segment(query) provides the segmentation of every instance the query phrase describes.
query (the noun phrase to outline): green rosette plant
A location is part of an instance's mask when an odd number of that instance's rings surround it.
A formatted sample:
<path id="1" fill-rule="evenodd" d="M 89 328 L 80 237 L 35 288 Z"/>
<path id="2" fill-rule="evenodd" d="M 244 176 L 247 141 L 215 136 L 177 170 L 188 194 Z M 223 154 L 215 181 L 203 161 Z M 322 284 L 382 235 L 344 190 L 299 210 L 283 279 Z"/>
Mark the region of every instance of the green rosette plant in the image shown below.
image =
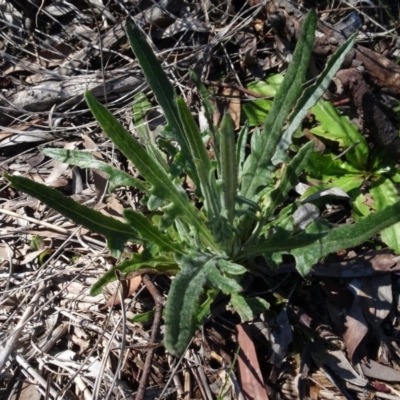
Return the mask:
<path id="1" fill-rule="evenodd" d="M 140 29 L 130 20 L 126 27 L 132 49 L 155 96 L 164 113 L 167 123 L 162 132 L 162 137 L 155 141 L 143 125 L 137 139 L 89 92 L 85 93 L 86 102 L 105 133 L 140 173 L 140 180 L 95 159 L 89 152 L 51 149 L 44 149 L 43 154 L 73 165 L 101 170 L 109 174 L 110 190 L 118 186 L 132 186 L 141 191 L 145 213 L 130 209 L 124 211 L 125 222 L 118 221 L 80 204 L 52 189 L 19 176 L 7 176 L 12 186 L 33 196 L 77 223 L 105 236 L 111 253 L 118 258 L 127 242 L 140 243 L 145 249 L 106 273 L 92 288 L 92 294 L 98 294 L 106 283 L 116 279 L 115 269 L 126 275 L 146 267 L 174 274 L 165 309 L 165 348 L 176 357 L 183 353 L 203 317 L 209 313 L 212 302 L 221 292 L 230 298 L 230 308 L 236 310 L 244 322 L 269 306 L 264 299 L 246 297 L 240 282 L 244 274 L 250 272 L 258 257 L 263 257 L 271 267 L 279 264 L 283 255 L 292 255 L 301 274 L 305 275 L 319 259 L 338 250 L 358 245 L 388 226 L 400 221 L 400 202 L 395 203 L 355 224 L 335 228 L 324 221 L 316 220 L 300 229 L 293 215 L 299 204 L 282 207 L 288 199 L 288 193 L 295 186 L 313 151 L 313 142 L 306 143 L 291 160 L 287 152 L 294 131 L 300 126 L 308 110 L 316 104 L 354 43 L 354 37 L 350 38 L 329 61 L 325 69 L 312 86 L 304 87 L 309 60 L 313 46 L 316 23 L 315 12 L 310 12 L 305 19 L 301 36 L 284 79 L 280 85 L 263 126 L 252 133 L 248 150 L 249 129 L 245 126 L 236 135 L 231 117 L 226 113 L 219 128 L 212 124 L 212 110 L 204 85 L 194 76 L 209 122 L 209 131 L 201 132 L 185 101 L 176 95 L 173 87 Z M 142 121 L 147 99 L 140 95 L 134 109 L 135 122 Z M 196 187 L 189 197 L 185 183 L 188 177 Z M 205 143 L 210 136 L 214 138 L 211 158 Z"/>

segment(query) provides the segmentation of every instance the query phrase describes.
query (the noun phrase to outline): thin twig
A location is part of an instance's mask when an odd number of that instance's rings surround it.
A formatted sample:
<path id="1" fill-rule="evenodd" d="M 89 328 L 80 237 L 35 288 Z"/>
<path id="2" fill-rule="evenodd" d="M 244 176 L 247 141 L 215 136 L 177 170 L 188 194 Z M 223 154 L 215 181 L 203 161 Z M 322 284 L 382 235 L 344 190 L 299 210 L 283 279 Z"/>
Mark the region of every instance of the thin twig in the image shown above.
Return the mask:
<path id="1" fill-rule="evenodd" d="M 155 304 L 155 310 L 154 317 L 149 344 L 152 345 L 156 343 L 157 338 L 161 322 L 162 312 L 163 307 L 165 303 L 165 299 L 161 296 L 158 290 L 151 280 L 148 274 L 143 276 L 143 282 L 154 300 Z M 146 358 L 143 369 L 143 373 L 141 378 L 135 400 L 143 400 L 145 397 L 145 393 L 147 385 L 154 352 L 154 349 L 151 345 L 147 353 Z"/>

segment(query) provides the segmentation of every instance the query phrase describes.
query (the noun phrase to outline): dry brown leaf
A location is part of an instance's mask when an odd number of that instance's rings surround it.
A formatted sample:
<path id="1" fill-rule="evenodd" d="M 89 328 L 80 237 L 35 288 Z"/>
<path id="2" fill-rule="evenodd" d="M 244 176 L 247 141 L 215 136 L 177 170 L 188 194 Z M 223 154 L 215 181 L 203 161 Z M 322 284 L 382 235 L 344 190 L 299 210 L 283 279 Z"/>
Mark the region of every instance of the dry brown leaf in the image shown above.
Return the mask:
<path id="1" fill-rule="evenodd" d="M 128 298 L 137 290 L 140 285 L 142 281 L 142 276 L 138 276 L 132 279 L 125 280 L 114 282 L 106 286 L 109 291 L 111 287 L 114 289 L 107 301 L 105 305 L 100 308 L 104 309 L 121 304 L 119 293 L 118 295 L 118 288 L 121 284 L 122 292 L 122 298 L 124 299 Z"/>
<path id="2" fill-rule="evenodd" d="M 354 300 L 349 310 L 348 310 L 345 322 L 345 326 L 346 330 L 343 334 L 343 338 L 345 342 L 349 357 L 352 360 L 356 350 L 367 333 L 369 329 L 362 310 L 361 301 L 361 281 L 358 279 L 353 279 L 349 286 L 354 295 Z"/>
<path id="3" fill-rule="evenodd" d="M 13 395 L 10 400 L 40 400 L 42 397 L 38 389 L 39 386 L 30 382 L 27 381 L 23 383 L 22 389 L 18 395 Z"/>
<path id="4" fill-rule="evenodd" d="M 380 330 L 382 322 L 388 315 L 391 309 L 393 301 L 392 284 L 391 274 L 388 273 L 377 276 L 364 278 L 362 280 L 362 286 L 365 296 L 363 296 L 363 309 L 366 319 L 378 330 Z"/>
<path id="5" fill-rule="evenodd" d="M 381 364 L 371 359 L 366 362 L 361 363 L 361 367 L 363 372 L 367 377 L 379 380 L 390 382 L 400 382 L 400 371 L 396 370 L 392 368 Z"/>
<path id="6" fill-rule="evenodd" d="M 241 107 L 240 93 L 239 90 L 231 88 L 224 88 L 220 94 L 219 93 L 216 102 L 215 100 L 216 105 L 214 114 L 213 119 L 215 125 L 219 126 L 220 123 L 225 112 L 228 112 L 234 121 L 235 129 L 240 129 Z"/>
<path id="7" fill-rule="evenodd" d="M 246 399 L 252 400 L 269 399 L 265 389 L 260 367 L 258 362 L 256 350 L 253 342 L 245 326 L 241 325 L 236 325 L 237 335 L 237 341 L 240 347 L 238 358 L 238 368 L 242 391 L 245 393 Z"/>
<path id="8" fill-rule="evenodd" d="M 239 31 L 236 35 L 237 42 L 240 47 L 239 53 L 241 59 L 241 63 L 245 65 L 252 65 L 257 64 L 257 40 L 254 32 L 243 31 Z"/>

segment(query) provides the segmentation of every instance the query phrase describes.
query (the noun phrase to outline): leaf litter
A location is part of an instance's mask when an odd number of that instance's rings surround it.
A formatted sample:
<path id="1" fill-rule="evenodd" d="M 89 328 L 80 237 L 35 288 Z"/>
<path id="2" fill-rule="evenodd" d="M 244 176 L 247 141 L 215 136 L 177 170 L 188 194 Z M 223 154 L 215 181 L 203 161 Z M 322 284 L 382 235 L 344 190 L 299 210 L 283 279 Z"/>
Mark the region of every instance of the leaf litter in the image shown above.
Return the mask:
<path id="1" fill-rule="evenodd" d="M 273 307 L 271 313 L 240 327 L 222 302 L 181 360 L 166 355 L 157 338 L 151 337 L 158 310 L 171 279 L 167 276 L 152 276 L 157 293 L 141 275 L 130 280 L 122 293 L 118 281 L 106 301 L 104 295 L 89 296 L 90 287 L 101 274 L 116 264 L 103 240 L 10 188 L 2 178 L 1 185 L 1 324 L 1 398 L 33 398 L 37 393 L 50 398 L 196 398 L 315 398 L 365 398 L 370 393 L 379 398 L 394 399 L 399 397 L 399 300 L 398 257 L 385 249 L 377 251 L 371 243 L 316 265 L 307 279 L 298 278 L 292 264 L 284 263 L 273 273 L 260 265 L 260 279 L 254 277 L 247 285 L 254 294 L 263 293 Z M 260 29 L 266 18 L 262 3 L 254 2 L 242 7 L 235 3 L 163 1 L 143 8 L 115 1 L 105 5 L 77 0 L 66 4 L 50 1 L 30 10 L 16 1 L 0 2 L 1 20 L 5 27 L 1 37 L 2 52 L 0 161 L 3 171 L 22 174 L 51 185 L 93 207 L 100 208 L 107 204 L 119 215 L 121 206 L 141 207 L 137 192 L 120 188 L 109 201 L 106 185 L 95 178 L 99 171 L 88 168 L 76 171 L 43 158 L 32 163 L 32 157 L 38 156 L 37 145 L 51 145 L 57 148 L 83 147 L 97 153 L 104 162 L 129 171 L 133 170 L 98 130 L 82 101 L 84 89 L 90 89 L 129 126 L 133 95 L 147 90 L 137 64 L 124 43 L 124 19 L 128 11 L 143 26 L 177 89 L 189 101 L 193 93 L 186 73 L 189 65 L 198 70 L 204 81 L 219 82 L 218 70 L 226 71 L 225 88 L 215 94 L 214 102 L 228 105 L 236 125 L 240 123 L 240 105 L 256 99 L 249 91 L 236 89 L 273 72 L 284 72 L 290 55 L 290 36 L 298 25 L 289 17 L 285 42 L 279 37 L 280 56 L 276 56 L 274 34 L 268 23 Z M 400 53 L 391 30 L 396 10 L 386 1 L 365 9 L 364 2 L 349 2 L 335 9 L 321 0 L 317 6 L 322 18 L 334 24 L 352 8 L 361 15 L 369 31 L 386 50 L 386 56 L 393 60 Z M 277 14 L 297 15 L 303 4 L 273 1 Z M 47 255 L 34 248 L 32 240 L 36 235 L 44 240 Z M 135 323 L 134 315 L 149 313 L 149 320 Z M 377 85 L 382 79 L 376 73 L 371 80 Z M 138 252 L 137 248 L 126 248 L 125 253 Z M 151 364 L 144 361 L 152 351 Z M 79 189 L 76 178 L 84 183 Z"/>

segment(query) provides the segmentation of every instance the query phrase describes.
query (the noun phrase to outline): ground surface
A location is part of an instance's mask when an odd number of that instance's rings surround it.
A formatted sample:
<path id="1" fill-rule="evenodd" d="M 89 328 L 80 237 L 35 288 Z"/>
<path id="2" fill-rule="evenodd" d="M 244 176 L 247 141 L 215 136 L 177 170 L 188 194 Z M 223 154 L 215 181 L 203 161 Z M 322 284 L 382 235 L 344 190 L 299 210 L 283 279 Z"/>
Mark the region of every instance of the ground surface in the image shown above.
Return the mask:
<path id="1" fill-rule="evenodd" d="M 307 279 L 300 278 L 290 263 L 282 266 L 276 274 L 249 277 L 249 293 L 266 297 L 272 308 L 251 323 L 243 324 L 220 303 L 199 332 L 181 360 L 168 356 L 160 344 L 161 334 L 152 342 L 152 315 L 142 323 L 132 317 L 152 312 L 157 295 L 166 296 L 171 277 L 146 275 L 129 280 L 121 292 L 116 285 L 110 285 L 102 295 L 90 297 L 90 286 L 117 261 L 109 255 L 104 239 L 76 225 L 31 198 L 12 189 L 4 178 L 0 178 L 0 342 L 0 399 L 131 399 L 279 399 L 400 398 L 399 277 L 400 262 L 378 237 L 363 246 L 333 255 L 325 264 L 317 265 Z M 198 99 L 188 76 L 189 66 L 195 70 L 213 94 L 216 108 L 229 111 L 238 129 L 244 120 L 243 105 L 263 96 L 251 89 L 251 83 L 285 71 L 296 40 L 302 16 L 310 6 L 316 6 L 321 21 L 352 31 L 349 15 L 360 22 L 358 43 L 374 53 L 355 56 L 364 69 L 365 85 L 372 92 L 367 105 L 357 102 L 358 90 L 350 90 L 342 97 L 329 94 L 340 113 L 346 113 L 366 136 L 371 148 L 384 150 L 396 165 L 399 153 L 398 141 L 399 121 L 396 108 L 400 97 L 398 62 L 400 54 L 399 26 L 400 4 L 388 1 L 268 1 L 163 1 L 159 3 L 111 0 L 104 5 L 98 1 L 73 0 L 69 1 L 0 1 L 1 90 L 0 107 L 0 165 L 3 172 L 23 175 L 57 189 L 80 202 L 118 217 L 122 209 L 140 200 L 140 194 L 125 188 L 107 194 L 107 177 L 95 170 L 82 170 L 48 159 L 37 150 L 41 147 L 94 150 L 99 158 L 135 175 L 135 171 L 102 134 L 83 101 L 83 90 L 89 89 L 118 116 L 134 135 L 138 133 L 132 123 L 133 95 L 144 92 L 153 105 L 146 122 L 154 130 L 164 122 L 125 38 L 124 21 L 129 13 L 142 26 L 176 88 L 198 116 Z M 309 78 L 316 76 L 339 43 L 332 41 L 316 44 L 316 58 Z M 335 223 L 351 223 L 349 211 L 339 207 L 340 217 Z M 323 147 L 330 144 L 314 137 L 306 125 L 303 134 Z M 151 363 L 145 362 L 150 347 L 154 351 Z"/>

